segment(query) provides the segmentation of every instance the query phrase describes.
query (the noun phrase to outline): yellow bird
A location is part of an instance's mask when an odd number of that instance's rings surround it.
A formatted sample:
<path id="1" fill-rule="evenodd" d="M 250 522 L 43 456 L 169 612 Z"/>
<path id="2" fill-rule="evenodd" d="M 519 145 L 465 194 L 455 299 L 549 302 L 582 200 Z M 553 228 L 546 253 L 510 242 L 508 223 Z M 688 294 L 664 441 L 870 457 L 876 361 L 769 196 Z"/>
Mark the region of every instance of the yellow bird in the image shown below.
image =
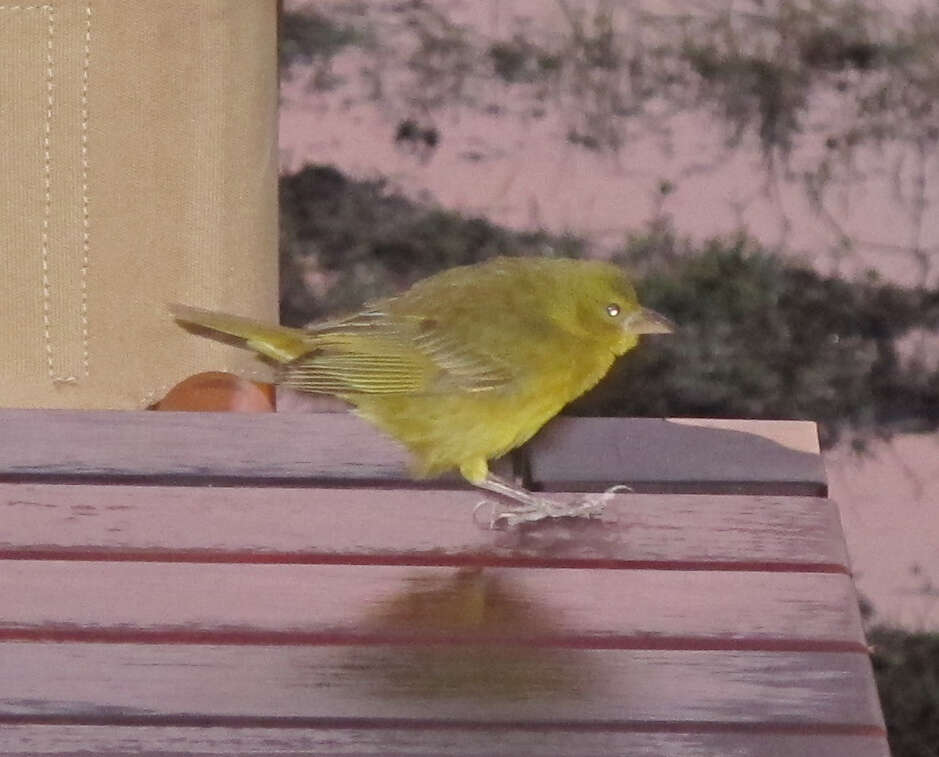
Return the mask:
<path id="1" fill-rule="evenodd" d="M 623 270 L 606 262 L 540 258 L 495 258 L 479 264 L 453 268 L 421 280 L 402 294 L 370 303 L 354 315 L 316 323 L 300 330 L 174 304 L 170 311 L 180 321 L 240 338 L 252 349 L 279 365 L 278 383 L 309 392 L 334 394 L 355 406 L 357 413 L 406 445 L 414 455 L 414 474 L 425 478 L 456 468 L 470 483 L 522 504 L 505 517 L 509 523 L 587 511 L 581 505 L 572 509 L 551 502 L 492 474 L 487 463 L 524 443 L 567 404 L 595 385 L 608 371 L 616 358 L 636 346 L 640 334 L 669 333 L 674 329 L 668 318 L 639 305 L 633 286 Z"/>

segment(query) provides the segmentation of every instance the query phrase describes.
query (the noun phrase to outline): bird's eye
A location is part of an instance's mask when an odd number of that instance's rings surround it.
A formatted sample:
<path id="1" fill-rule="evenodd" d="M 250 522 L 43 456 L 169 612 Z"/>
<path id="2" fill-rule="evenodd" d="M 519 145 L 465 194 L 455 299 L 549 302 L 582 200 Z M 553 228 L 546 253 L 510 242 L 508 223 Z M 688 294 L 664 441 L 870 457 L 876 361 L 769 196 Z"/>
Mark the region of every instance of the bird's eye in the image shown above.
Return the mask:
<path id="1" fill-rule="evenodd" d="M 621 310 L 620 305 L 613 303 L 606 305 L 606 310 L 607 314 L 611 317 L 616 317 L 620 314 Z"/>

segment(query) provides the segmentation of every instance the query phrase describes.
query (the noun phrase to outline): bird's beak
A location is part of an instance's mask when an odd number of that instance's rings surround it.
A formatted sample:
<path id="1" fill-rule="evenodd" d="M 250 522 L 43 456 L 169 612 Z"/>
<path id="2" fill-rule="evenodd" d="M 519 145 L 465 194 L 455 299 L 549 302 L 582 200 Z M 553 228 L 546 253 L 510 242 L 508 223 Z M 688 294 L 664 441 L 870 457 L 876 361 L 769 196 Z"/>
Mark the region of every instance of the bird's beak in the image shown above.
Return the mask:
<path id="1" fill-rule="evenodd" d="M 641 308 L 626 320 L 625 327 L 628 331 L 637 334 L 662 334 L 671 333 L 675 331 L 677 327 L 675 323 L 667 317 L 653 310 L 646 308 Z"/>

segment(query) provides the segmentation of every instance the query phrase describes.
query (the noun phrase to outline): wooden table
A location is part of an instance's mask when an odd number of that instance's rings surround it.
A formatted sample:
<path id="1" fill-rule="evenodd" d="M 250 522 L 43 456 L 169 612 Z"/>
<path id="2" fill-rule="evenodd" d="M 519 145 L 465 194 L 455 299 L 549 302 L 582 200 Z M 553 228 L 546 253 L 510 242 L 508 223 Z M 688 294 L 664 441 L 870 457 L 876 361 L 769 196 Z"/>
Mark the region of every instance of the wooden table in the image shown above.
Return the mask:
<path id="1" fill-rule="evenodd" d="M 405 453 L 351 415 L 1 411 L 0 416 L 0 754 L 451 755 L 719 755 L 883 757 L 888 751 L 837 510 L 828 498 L 812 424 L 727 422 L 697 424 L 635 419 L 559 419 L 504 467 L 544 490 L 596 491 L 625 482 L 637 491 L 614 496 L 601 520 L 561 519 L 500 532 L 477 527 L 470 516 L 481 496 L 453 478 L 415 484 L 407 477 Z"/>

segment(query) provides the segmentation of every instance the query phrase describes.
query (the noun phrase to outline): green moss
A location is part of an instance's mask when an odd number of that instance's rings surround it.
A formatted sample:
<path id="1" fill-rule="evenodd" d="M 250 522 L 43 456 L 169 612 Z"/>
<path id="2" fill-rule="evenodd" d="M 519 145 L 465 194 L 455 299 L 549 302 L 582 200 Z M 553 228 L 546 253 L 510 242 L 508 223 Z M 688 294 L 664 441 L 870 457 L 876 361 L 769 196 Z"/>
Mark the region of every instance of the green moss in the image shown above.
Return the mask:
<path id="1" fill-rule="evenodd" d="M 321 13 L 311 10 L 303 12 L 284 12 L 281 17 L 279 35 L 279 57 L 281 66 L 285 67 L 296 61 L 310 62 L 319 59 L 329 59 L 348 46 L 363 43 L 364 36 L 352 26 L 335 20 Z"/>
<path id="2" fill-rule="evenodd" d="M 911 632 L 895 628 L 879 626 L 868 632 L 868 639 L 873 649 L 872 662 L 888 731 L 888 736 L 892 757 L 936 757 L 939 753 L 939 633 Z"/>

